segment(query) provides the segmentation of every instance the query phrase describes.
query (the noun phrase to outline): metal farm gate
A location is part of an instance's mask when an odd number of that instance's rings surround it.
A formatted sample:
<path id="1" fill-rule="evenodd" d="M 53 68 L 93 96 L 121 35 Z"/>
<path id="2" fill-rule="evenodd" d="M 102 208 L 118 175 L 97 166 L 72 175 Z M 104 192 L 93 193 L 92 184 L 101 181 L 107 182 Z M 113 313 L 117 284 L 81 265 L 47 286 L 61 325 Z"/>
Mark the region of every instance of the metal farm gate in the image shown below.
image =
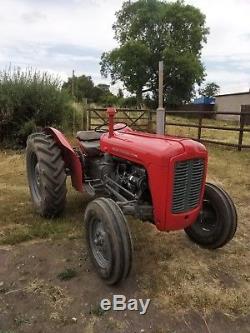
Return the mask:
<path id="1" fill-rule="evenodd" d="M 152 110 L 144 109 L 117 109 L 117 115 L 115 118 L 115 122 L 124 122 L 130 127 L 137 130 L 146 131 L 151 131 L 151 122 Z M 107 120 L 106 108 L 87 108 L 87 130 L 93 130 L 95 127 L 107 124 L 108 118 Z"/>

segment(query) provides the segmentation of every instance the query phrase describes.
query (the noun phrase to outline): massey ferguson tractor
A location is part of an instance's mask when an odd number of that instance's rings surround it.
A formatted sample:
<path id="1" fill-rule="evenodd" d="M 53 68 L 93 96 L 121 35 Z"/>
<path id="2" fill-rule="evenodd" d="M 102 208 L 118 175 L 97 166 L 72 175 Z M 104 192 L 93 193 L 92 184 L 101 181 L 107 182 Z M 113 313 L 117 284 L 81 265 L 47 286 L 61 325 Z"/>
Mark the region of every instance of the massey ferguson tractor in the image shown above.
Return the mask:
<path id="1" fill-rule="evenodd" d="M 58 216 L 63 212 L 66 200 L 66 177 L 70 175 L 73 188 L 80 192 L 87 192 L 92 200 L 88 203 L 84 216 L 87 242 L 90 256 L 99 275 L 107 284 L 112 285 L 126 278 L 131 270 L 132 258 L 132 244 L 129 228 L 125 216 L 130 215 L 138 219 L 151 222 L 159 231 L 173 231 L 183 229 L 192 241 L 205 248 L 216 249 L 225 245 L 233 238 L 237 227 L 237 214 L 233 201 L 225 191 L 217 186 L 206 182 L 208 154 L 206 148 L 200 143 L 189 139 L 134 131 L 124 123 L 114 124 L 115 108 L 108 108 L 108 126 L 95 127 L 95 131 L 81 131 L 77 133 L 79 148 L 73 148 L 61 132 L 54 128 L 45 128 L 43 132 L 30 135 L 28 139 L 26 156 L 28 180 L 32 200 L 36 211 L 42 216 L 50 219 Z"/>

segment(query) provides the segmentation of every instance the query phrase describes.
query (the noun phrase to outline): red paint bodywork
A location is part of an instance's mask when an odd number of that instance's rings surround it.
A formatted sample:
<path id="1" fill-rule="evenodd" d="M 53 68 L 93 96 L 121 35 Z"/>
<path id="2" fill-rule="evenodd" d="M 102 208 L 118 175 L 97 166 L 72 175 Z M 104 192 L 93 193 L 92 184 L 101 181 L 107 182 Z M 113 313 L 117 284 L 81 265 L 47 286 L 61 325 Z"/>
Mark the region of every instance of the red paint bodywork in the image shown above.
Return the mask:
<path id="1" fill-rule="evenodd" d="M 108 133 L 101 136 L 101 150 L 114 156 L 137 163 L 145 167 L 148 175 L 148 180 L 152 198 L 155 224 L 159 230 L 166 231 L 182 229 L 192 224 L 198 216 L 200 211 L 203 199 L 205 184 L 206 170 L 204 174 L 204 180 L 202 188 L 202 194 L 198 207 L 185 213 L 175 214 L 172 213 L 172 200 L 174 173 L 174 166 L 177 161 L 187 160 L 197 158 L 201 158 L 205 160 L 206 169 L 207 169 L 207 153 L 206 149 L 202 144 L 186 138 L 180 138 L 169 136 L 164 136 L 134 131 L 128 129 L 125 131 L 116 131 L 111 138 Z"/>
<path id="2" fill-rule="evenodd" d="M 66 168 L 70 169 L 72 185 L 77 191 L 82 192 L 83 192 L 83 174 L 84 170 L 82 170 L 82 166 L 78 157 L 66 138 L 65 137 L 60 131 L 52 127 L 44 128 L 44 132 L 53 136 L 57 143 L 61 149 Z"/>
<path id="3" fill-rule="evenodd" d="M 148 180 L 152 198 L 154 219 L 156 227 L 161 231 L 167 231 L 183 229 L 192 224 L 197 218 L 201 209 L 205 187 L 206 176 L 207 172 L 207 163 L 208 155 L 206 149 L 202 144 L 187 138 L 181 138 L 147 133 L 135 131 L 128 127 L 120 131 L 113 131 L 111 138 L 109 133 L 103 134 L 100 139 L 100 148 L 102 152 L 127 160 L 132 161 L 145 167 L 148 175 Z M 172 200 L 175 163 L 179 161 L 190 160 L 188 159 L 201 158 L 205 160 L 205 169 L 202 189 L 202 193 L 199 204 L 196 208 L 184 213 L 180 213 L 176 214 L 172 213 Z M 67 140 L 61 132 L 53 128 L 46 128 L 46 132 L 53 135 L 62 150 L 64 160 L 66 165 L 71 171 L 72 184 L 76 190 L 83 192 L 83 177 L 84 173 L 79 158 Z M 116 124 L 114 128 L 118 127 L 122 124 Z"/>

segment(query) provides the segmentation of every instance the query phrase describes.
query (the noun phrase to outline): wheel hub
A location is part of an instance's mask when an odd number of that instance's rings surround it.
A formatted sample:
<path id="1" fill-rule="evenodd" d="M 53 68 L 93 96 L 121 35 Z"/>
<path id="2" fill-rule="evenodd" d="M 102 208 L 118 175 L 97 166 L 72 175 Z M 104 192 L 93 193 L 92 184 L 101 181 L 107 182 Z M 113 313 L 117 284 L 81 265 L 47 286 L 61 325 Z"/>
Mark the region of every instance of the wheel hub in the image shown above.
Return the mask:
<path id="1" fill-rule="evenodd" d="M 209 201 L 205 201 L 204 204 L 203 208 L 200 214 L 200 220 L 202 231 L 213 232 L 216 226 L 217 218 L 216 213 L 213 208 L 213 207 Z"/>
<path id="2" fill-rule="evenodd" d="M 106 234 L 100 231 L 98 231 L 95 236 L 94 241 L 95 245 L 99 246 L 97 247 L 102 247 L 104 244 L 105 238 L 104 240 L 105 235 Z"/>
<path id="3" fill-rule="evenodd" d="M 111 256 L 110 251 L 110 247 L 107 233 L 105 231 L 101 220 L 97 219 L 96 219 L 93 224 L 91 244 L 92 249 L 94 256 L 99 263 L 102 267 L 108 267 L 110 263 L 111 258 L 109 257 Z"/>

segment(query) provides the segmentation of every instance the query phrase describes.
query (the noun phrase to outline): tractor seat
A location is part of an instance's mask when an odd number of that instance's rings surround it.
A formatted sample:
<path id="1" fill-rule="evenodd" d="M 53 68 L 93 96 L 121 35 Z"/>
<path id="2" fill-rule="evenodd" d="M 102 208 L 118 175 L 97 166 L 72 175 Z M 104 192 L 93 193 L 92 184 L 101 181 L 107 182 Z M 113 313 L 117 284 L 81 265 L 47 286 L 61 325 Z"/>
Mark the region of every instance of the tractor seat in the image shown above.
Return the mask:
<path id="1" fill-rule="evenodd" d="M 100 138 L 103 133 L 101 133 L 93 131 L 78 131 L 76 137 L 78 139 L 81 141 L 88 141 L 99 140 Z"/>
<path id="2" fill-rule="evenodd" d="M 94 157 L 100 155 L 100 138 L 102 134 L 94 131 L 79 131 L 81 132 L 77 132 L 76 138 L 80 141 L 80 145 L 81 145 L 83 149 L 89 157 Z"/>

